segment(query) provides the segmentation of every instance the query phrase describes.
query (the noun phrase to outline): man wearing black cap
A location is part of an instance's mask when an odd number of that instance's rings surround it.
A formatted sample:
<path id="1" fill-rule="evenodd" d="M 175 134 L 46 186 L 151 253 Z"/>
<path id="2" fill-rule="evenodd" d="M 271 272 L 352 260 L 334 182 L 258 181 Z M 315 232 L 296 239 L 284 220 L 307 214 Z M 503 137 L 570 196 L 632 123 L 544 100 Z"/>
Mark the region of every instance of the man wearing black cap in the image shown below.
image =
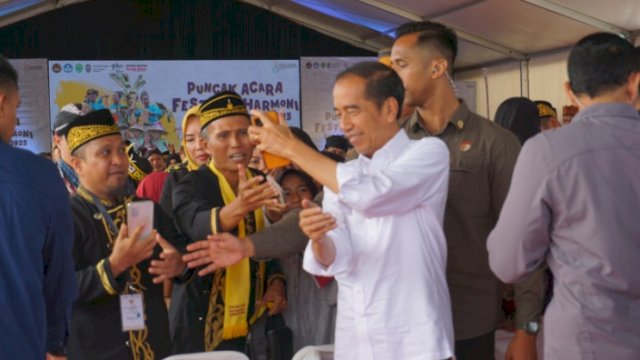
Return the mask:
<path id="1" fill-rule="evenodd" d="M 230 92 L 221 92 L 206 100 L 200 107 L 200 117 L 202 137 L 206 143 L 206 149 L 212 159 L 208 164 L 186 174 L 174 189 L 172 199 L 174 216 L 181 230 L 194 241 L 222 232 L 232 232 L 241 238 L 260 230 L 264 227 L 262 207 L 276 203 L 277 190 L 264 181 L 264 174 L 247 168 L 253 149 L 248 137 L 249 116 L 244 103 L 238 94 Z M 273 304 L 268 315 L 278 314 L 287 306 L 282 277 L 273 261 L 261 262 L 245 259 L 238 264 L 227 269 L 217 270 L 210 275 L 197 277 L 188 283 L 175 286 L 170 311 L 171 333 L 176 353 L 218 350 L 244 350 L 246 337 L 252 324 L 266 311 L 264 306 L 267 301 Z"/>
<path id="2" fill-rule="evenodd" d="M 349 150 L 350 146 L 349 142 L 344 136 L 340 135 L 334 135 L 327 137 L 325 145 L 324 150 L 325 151 L 337 154 L 344 158 L 346 158 L 347 151 Z"/>
<path id="3" fill-rule="evenodd" d="M 69 124 L 66 138 L 71 156 L 71 164 L 78 175 L 80 185 L 75 196 L 71 198 L 75 237 L 73 252 L 79 289 L 72 318 L 68 354 L 71 359 L 144 359 L 163 358 L 171 353 L 167 312 L 164 302 L 161 284 L 163 280 L 189 275 L 174 245 L 181 248 L 185 243 L 169 219 L 157 205 L 154 209 L 154 229 L 146 238 L 141 238 L 142 228 L 129 229 L 125 224 L 127 215 L 127 204 L 133 199 L 125 195 L 129 164 L 124 141 L 108 109 L 88 113 L 75 119 Z"/>
<path id="4" fill-rule="evenodd" d="M 53 141 L 54 147 L 58 149 L 59 153 L 59 157 L 56 163 L 60 174 L 70 195 L 75 194 L 76 190 L 79 185 L 77 175 L 70 165 L 70 160 L 71 156 L 66 139 L 69 123 L 78 117 L 86 114 L 93 110 L 89 105 L 81 103 L 71 103 L 64 106 L 57 115 L 53 127 Z"/>
<path id="5" fill-rule="evenodd" d="M 534 102 L 536 105 L 538 110 L 539 124 L 540 131 L 544 131 L 553 129 L 558 128 L 561 126 L 557 119 L 557 112 L 555 108 L 547 101 L 539 100 Z"/>

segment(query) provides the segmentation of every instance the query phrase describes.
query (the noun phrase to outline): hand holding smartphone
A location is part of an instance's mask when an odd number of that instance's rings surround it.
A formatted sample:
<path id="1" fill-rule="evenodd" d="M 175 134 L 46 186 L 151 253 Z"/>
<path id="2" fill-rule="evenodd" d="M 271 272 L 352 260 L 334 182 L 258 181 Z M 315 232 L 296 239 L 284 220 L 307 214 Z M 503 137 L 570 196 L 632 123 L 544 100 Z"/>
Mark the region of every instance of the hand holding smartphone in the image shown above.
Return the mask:
<path id="1" fill-rule="evenodd" d="M 282 188 L 272 176 L 268 175 L 265 177 L 267 182 L 276 188 L 278 192 L 278 202 L 281 204 L 286 204 L 286 202 L 284 198 L 284 191 Z"/>
<path id="2" fill-rule="evenodd" d="M 291 160 L 266 152 L 262 152 L 262 153 L 266 168 L 271 169 L 277 168 L 291 164 Z M 277 125 L 279 124 L 279 120 L 277 112 L 273 111 L 266 111 L 265 113 L 271 122 Z M 255 116 L 251 118 L 252 125 L 259 127 L 262 126 L 262 120 Z"/>
<path id="3" fill-rule="evenodd" d="M 132 201 L 127 204 L 127 223 L 130 235 L 139 226 L 144 225 L 144 229 L 140 235 L 140 239 L 145 239 L 150 235 L 154 227 L 154 203 L 149 200 L 141 200 L 137 201 Z"/>

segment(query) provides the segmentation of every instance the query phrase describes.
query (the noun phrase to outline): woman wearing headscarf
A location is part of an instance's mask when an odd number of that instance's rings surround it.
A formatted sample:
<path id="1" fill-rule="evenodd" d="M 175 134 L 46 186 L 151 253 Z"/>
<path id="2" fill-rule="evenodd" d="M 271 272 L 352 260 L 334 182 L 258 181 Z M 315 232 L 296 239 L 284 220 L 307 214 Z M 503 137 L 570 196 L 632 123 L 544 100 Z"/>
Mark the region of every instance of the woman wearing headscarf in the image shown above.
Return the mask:
<path id="1" fill-rule="evenodd" d="M 200 115 L 200 104 L 189 109 L 185 114 L 182 121 L 182 145 L 185 151 L 185 161 L 177 165 L 168 168 L 169 175 L 165 181 L 160 199 L 160 205 L 167 214 L 172 214 L 173 212 L 171 200 L 173 189 L 180 179 L 185 176 L 188 172 L 196 170 L 201 166 L 207 164 L 210 158 L 209 154 L 207 154 L 201 138 Z"/>
<path id="2" fill-rule="evenodd" d="M 514 133 L 519 138 L 521 145 L 528 139 L 540 132 L 538 125 L 538 110 L 536 104 L 532 101 L 523 97 L 515 97 L 505 100 L 498 108 L 495 115 L 495 122 Z"/>

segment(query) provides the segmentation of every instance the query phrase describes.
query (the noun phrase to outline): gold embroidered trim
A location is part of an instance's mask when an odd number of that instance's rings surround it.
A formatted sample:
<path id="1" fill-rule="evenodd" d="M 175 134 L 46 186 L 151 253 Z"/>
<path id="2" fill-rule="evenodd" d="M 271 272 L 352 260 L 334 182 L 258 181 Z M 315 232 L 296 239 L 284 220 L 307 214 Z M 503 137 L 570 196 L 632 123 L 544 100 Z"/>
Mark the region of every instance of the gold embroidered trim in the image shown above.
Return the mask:
<path id="1" fill-rule="evenodd" d="M 98 273 L 99 277 L 104 289 L 109 295 L 113 295 L 117 294 L 117 291 L 112 287 L 107 274 L 105 268 L 104 269 L 106 259 L 103 259 L 97 264 L 96 269 Z"/>
<path id="2" fill-rule="evenodd" d="M 67 139 L 69 150 L 72 153 L 80 146 L 88 142 L 97 138 L 109 135 L 121 135 L 117 125 L 113 124 L 114 125 L 91 125 L 77 126 L 72 128 L 67 135 Z"/>

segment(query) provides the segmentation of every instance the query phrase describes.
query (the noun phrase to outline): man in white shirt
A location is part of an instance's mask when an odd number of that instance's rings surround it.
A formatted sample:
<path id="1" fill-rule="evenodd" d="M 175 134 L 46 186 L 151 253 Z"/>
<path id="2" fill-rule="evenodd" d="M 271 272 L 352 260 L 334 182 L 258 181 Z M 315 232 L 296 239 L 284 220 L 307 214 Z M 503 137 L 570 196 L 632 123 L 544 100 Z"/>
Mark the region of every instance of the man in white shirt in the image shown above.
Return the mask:
<path id="1" fill-rule="evenodd" d="M 453 334 L 450 299 L 445 277 L 446 259 L 446 243 L 442 228 L 449 172 L 449 155 L 446 145 L 438 138 L 425 138 L 418 141 L 411 141 L 397 123 L 402 107 L 404 90 L 401 80 L 394 71 L 377 62 L 359 63 L 338 75 L 333 92 L 335 110 L 344 134 L 360 155 L 359 159 L 339 164 L 313 151 L 295 139 L 285 125 L 274 125 L 259 111 L 252 112 L 265 124 L 261 127 L 250 127 L 249 134 L 260 150 L 287 157 L 325 186 L 324 211 L 306 201 L 300 219 L 301 228 L 311 239 L 304 256 L 304 268 L 315 275 L 334 276 L 339 285 L 335 359 L 444 359 L 453 356 Z M 287 123 L 281 117 L 280 124 Z"/>

